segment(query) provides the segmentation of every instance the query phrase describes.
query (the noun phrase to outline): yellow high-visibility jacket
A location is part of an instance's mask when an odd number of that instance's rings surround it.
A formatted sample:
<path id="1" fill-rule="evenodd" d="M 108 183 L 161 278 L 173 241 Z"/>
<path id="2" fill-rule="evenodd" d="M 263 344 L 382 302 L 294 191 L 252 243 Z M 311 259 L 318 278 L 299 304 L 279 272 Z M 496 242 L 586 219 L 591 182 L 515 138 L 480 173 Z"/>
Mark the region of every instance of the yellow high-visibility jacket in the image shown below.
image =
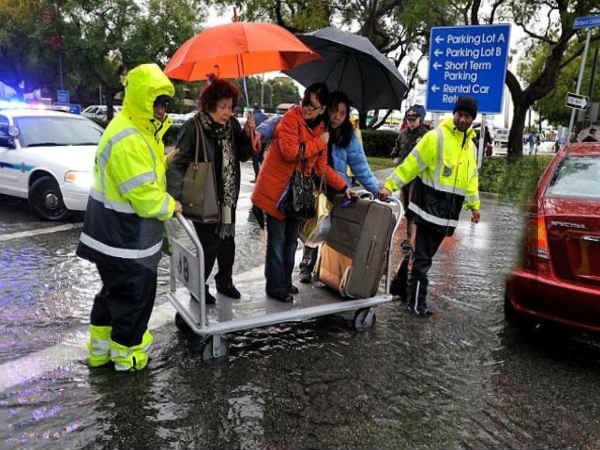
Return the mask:
<path id="1" fill-rule="evenodd" d="M 174 96 L 174 88 L 171 82 L 156 64 L 143 64 L 130 71 L 126 78 L 123 108 L 109 124 L 101 139 L 96 153 L 94 169 L 94 182 L 91 190 L 77 254 L 93 262 L 120 263 L 128 264 L 133 262 L 153 267 L 159 262 L 163 235 L 163 221 L 172 218 L 176 201 L 166 192 L 166 160 L 162 138 L 172 121 L 168 118 L 162 123 L 154 118 L 153 107 L 154 100 L 161 95 Z"/>
<path id="2" fill-rule="evenodd" d="M 478 172 L 476 160 L 476 150 L 472 140 L 476 132 L 471 128 L 464 132 L 459 131 L 454 125 L 452 118 L 443 121 L 437 128 L 426 133 L 404 161 L 385 181 L 385 187 L 393 192 L 415 179 L 416 181 L 409 207 L 417 216 L 417 222 L 431 227 L 440 232 L 451 235 L 458 224 L 460 210 L 463 204 L 465 209 L 478 210 L 480 206 L 478 190 Z"/>

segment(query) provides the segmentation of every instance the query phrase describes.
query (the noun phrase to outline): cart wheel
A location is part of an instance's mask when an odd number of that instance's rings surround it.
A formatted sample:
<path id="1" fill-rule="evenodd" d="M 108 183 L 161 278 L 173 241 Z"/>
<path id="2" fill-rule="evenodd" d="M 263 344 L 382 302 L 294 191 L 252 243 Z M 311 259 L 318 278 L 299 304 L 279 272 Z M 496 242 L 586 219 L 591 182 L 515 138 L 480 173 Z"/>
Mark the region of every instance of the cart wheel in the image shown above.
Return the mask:
<path id="1" fill-rule="evenodd" d="M 374 308 L 365 308 L 357 311 L 354 316 L 353 324 L 355 331 L 364 331 L 373 327 L 376 321 L 376 317 Z"/>
<path id="2" fill-rule="evenodd" d="M 221 358 L 227 356 L 229 351 L 228 346 L 224 339 L 220 336 L 216 335 L 214 336 L 210 336 L 206 341 L 203 346 L 202 352 L 203 360 L 207 361 L 212 359 Z"/>
<path id="3" fill-rule="evenodd" d="M 183 318 L 180 313 L 176 313 L 175 318 L 175 324 L 176 326 L 182 333 L 187 334 L 193 334 L 193 330 L 191 328 Z"/>

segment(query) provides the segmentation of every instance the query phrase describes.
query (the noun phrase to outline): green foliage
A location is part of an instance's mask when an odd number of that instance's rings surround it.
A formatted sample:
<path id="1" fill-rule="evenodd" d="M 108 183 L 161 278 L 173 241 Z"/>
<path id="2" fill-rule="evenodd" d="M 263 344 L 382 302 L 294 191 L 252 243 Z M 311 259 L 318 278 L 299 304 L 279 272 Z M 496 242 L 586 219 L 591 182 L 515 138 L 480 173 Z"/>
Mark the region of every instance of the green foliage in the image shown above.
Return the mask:
<path id="1" fill-rule="evenodd" d="M 575 58 L 559 72 L 555 88 L 544 97 L 536 102 L 533 109 L 539 113 L 542 120 L 547 120 L 554 125 L 565 125 L 570 121 L 571 109 L 564 106 L 566 98 L 568 92 L 575 92 L 581 62 L 581 58 Z M 518 73 L 522 78 L 531 83 L 541 71 L 550 51 L 548 44 L 537 44 L 530 53 L 534 57 L 521 60 L 518 69 Z M 592 68 L 594 45 L 591 44 L 580 90 L 583 95 L 588 95 Z M 565 55 L 565 60 L 581 48 L 581 44 L 571 41 Z M 594 90 L 592 94 L 592 99 L 600 102 L 600 85 L 597 71 L 596 76 Z"/>
<path id="2" fill-rule="evenodd" d="M 52 23 L 55 14 L 53 8 L 40 1 L 14 0 L 0 0 L 0 80 L 9 85 L 21 93 L 49 84 L 48 75 L 55 76 L 58 69 L 58 60 L 55 46 L 56 42 Z M 18 86 L 21 82 L 25 83 L 22 90 Z"/>
<path id="3" fill-rule="evenodd" d="M 224 14 L 230 11 L 232 6 L 237 7 L 239 12 L 240 20 L 266 22 L 274 22 L 290 30 L 304 32 L 313 31 L 325 27 L 329 25 L 332 12 L 331 2 L 326 0 L 214 0 L 211 3 L 219 7 Z"/>
<path id="4" fill-rule="evenodd" d="M 373 172 L 375 171 L 383 169 L 395 167 L 394 163 L 392 158 L 379 157 L 375 157 L 369 156 L 367 158 L 369 166 Z"/>
<path id="5" fill-rule="evenodd" d="M 128 70 L 141 63 L 154 62 L 164 66 L 169 58 L 182 43 L 198 31 L 198 22 L 203 20 L 204 2 L 198 0 L 72 0 L 52 1 L 0 0 L 0 58 L 0 79 L 9 80 L 9 85 L 14 86 L 16 81 L 25 80 L 33 87 L 45 86 L 58 88 L 58 60 L 61 56 L 66 88 L 71 91 L 73 100 L 79 97 L 95 102 L 98 95 L 98 86 L 102 85 L 103 94 L 108 95 L 107 101 L 112 101 L 114 95 L 122 90 L 121 79 Z"/>
<path id="6" fill-rule="evenodd" d="M 553 155 L 532 156 L 526 155 L 514 161 L 508 160 L 502 157 L 489 157 L 484 159 L 479 175 L 479 190 L 482 192 L 490 192 L 499 194 L 502 199 L 508 200 L 525 205 L 535 192 L 539 178 L 552 159 Z"/>
<path id="7" fill-rule="evenodd" d="M 366 155 L 372 157 L 389 157 L 392 150 L 398 134 L 392 131 L 384 130 L 371 130 L 367 129 L 362 131 L 363 145 Z"/>

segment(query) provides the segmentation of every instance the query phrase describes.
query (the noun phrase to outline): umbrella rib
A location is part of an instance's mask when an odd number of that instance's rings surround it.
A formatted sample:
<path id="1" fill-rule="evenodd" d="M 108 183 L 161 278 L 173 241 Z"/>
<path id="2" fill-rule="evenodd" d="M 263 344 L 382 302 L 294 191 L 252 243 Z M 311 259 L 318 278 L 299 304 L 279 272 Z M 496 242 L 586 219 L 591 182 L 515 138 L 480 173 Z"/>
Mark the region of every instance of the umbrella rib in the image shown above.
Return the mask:
<path id="1" fill-rule="evenodd" d="M 360 84 L 361 88 L 361 96 L 360 94 L 361 102 L 361 106 L 366 109 L 366 103 L 364 95 L 365 91 L 365 90 L 362 83 Z M 355 60 L 356 58 L 357 67 L 360 73 L 360 79 L 364 79 L 364 75 L 362 67 L 361 67 L 359 59 L 354 55 Z M 369 110 L 365 109 L 364 111 L 365 113 Z"/>
<path id="2" fill-rule="evenodd" d="M 344 58 L 343 61 L 344 61 L 343 64 L 342 71 L 341 69 L 340 74 L 337 85 L 339 90 L 341 84 L 343 75 L 346 69 L 348 58 Z"/>
<path id="3" fill-rule="evenodd" d="M 333 64 L 331 69 L 325 78 L 324 82 L 325 81 L 326 83 L 327 81 L 334 71 L 336 66 L 336 64 Z M 336 60 L 338 60 L 337 58 Z"/>

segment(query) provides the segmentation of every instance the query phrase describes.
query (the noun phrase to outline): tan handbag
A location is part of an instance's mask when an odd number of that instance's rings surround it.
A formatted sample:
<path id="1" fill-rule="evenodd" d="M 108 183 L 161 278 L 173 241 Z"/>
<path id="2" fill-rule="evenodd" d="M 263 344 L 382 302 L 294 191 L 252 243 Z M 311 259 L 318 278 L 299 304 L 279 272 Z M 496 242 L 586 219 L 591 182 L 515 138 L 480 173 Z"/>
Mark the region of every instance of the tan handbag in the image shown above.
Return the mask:
<path id="1" fill-rule="evenodd" d="M 216 182 L 214 163 L 208 160 L 204 133 L 201 126 L 196 118 L 194 118 L 194 124 L 196 128 L 196 136 L 195 155 L 194 162 L 190 163 L 185 173 L 182 192 L 181 201 L 183 208 L 183 214 L 193 220 L 205 223 L 215 223 L 219 222 L 220 216 L 220 210 L 217 197 Z M 204 162 L 198 162 L 200 139 L 202 143 Z"/>
<path id="2" fill-rule="evenodd" d="M 318 191 L 314 192 L 315 198 L 315 206 L 316 212 L 315 216 L 305 221 L 300 231 L 300 239 L 306 244 L 319 245 L 317 244 L 325 240 L 329 231 L 331 222 L 330 219 L 330 213 L 333 208 L 333 204 L 330 202 L 325 193 L 325 178 L 324 174 L 321 178 Z"/>

